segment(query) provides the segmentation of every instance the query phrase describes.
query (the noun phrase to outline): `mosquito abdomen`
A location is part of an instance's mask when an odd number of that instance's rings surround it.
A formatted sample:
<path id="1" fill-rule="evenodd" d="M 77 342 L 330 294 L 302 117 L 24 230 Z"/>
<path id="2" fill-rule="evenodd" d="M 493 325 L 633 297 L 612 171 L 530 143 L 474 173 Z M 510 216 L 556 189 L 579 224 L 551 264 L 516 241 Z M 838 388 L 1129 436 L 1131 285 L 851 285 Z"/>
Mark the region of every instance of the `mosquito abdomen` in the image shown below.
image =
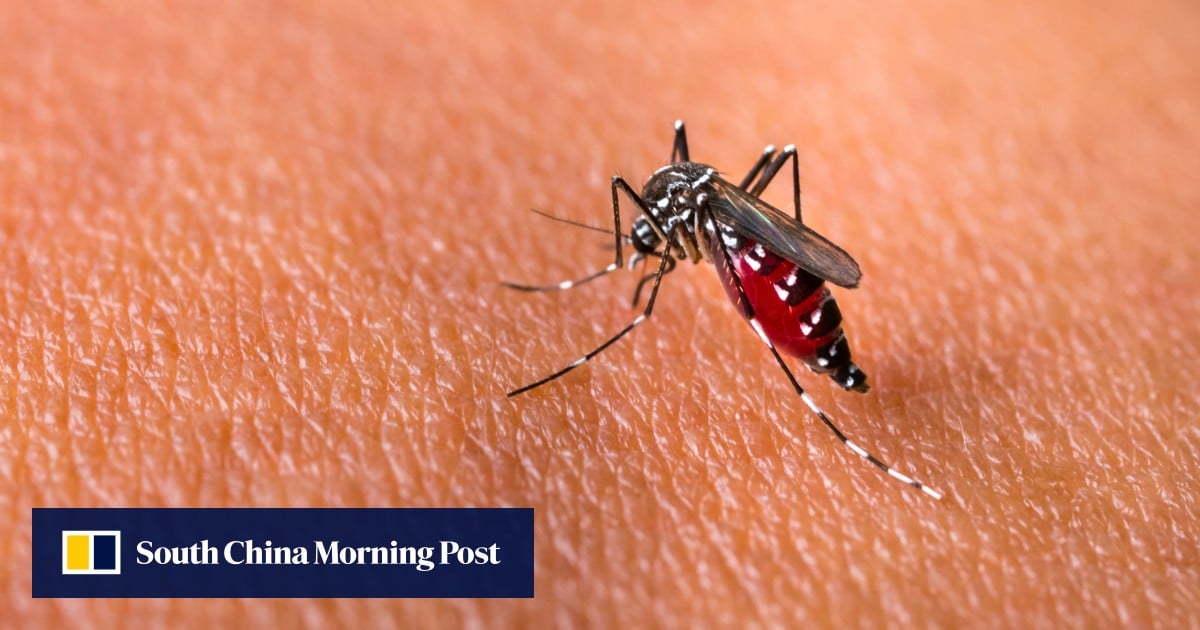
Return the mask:
<path id="1" fill-rule="evenodd" d="M 753 317 L 762 331 L 778 349 L 799 359 L 814 372 L 827 375 L 842 388 L 859 392 L 868 392 L 867 377 L 852 360 L 850 348 L 841 326 L 842 316 L 836 301 L 822 280 L 743 236 L 723 233 L 722 238 L 749 304 L 749 309 L 740 304 L 740 298 L 723 256 L 714 255 L 713 259 L 727 294 L 745 318 Z"/>

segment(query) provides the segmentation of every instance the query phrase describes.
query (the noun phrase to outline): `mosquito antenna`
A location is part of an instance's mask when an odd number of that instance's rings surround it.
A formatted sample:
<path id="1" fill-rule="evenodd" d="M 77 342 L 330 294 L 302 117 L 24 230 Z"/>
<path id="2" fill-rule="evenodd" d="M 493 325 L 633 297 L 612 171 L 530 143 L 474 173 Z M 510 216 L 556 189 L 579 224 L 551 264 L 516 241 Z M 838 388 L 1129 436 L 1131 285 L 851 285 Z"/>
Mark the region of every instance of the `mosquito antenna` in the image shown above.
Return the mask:
<path id="1" fill-rule="evenodd" d="M 631 242 L 631 237 L 619 232 L 621 222 L 619 209 L 618 190 L 623 188 L 644 212 L 646 212 L 644 203 L 622 178 L 615 177 L 612 184 L 613 222 L 615 227 L 611 231 L 571 220 L 554 216 L 536 209 L 530 209 L 534 213 L 549 219 L 582 228 L 603 233 L 615 237 L 613 248 L 615 256 L 613 262 L 606 267 L 585 277 L 573 280 L 567 280 L 551 285 L 525 285 L 502 281 L 500 285 L 517 290 L 531 292 L 544 292 L 570 289 L 607 275 L 621 268 L 623 261 L 622 240 L 626 243 Z"/>
<path id="2" fill-rule="evenodd" d="M 548 219 L 581 228 L 609 235 L 611 236 L 614 233 L 610 230 L 564 218 L 555 216 L 539 210 L 531 208 L 531 212 Z"/>
<path id="3" fill-rule="evenodd" d="M 542 211 L 535 209 L 531 209 L 532 212 L 546 218 L 559 222 L 608 235 L 613 235 L 612 231 L 602 228 L 551 215 Z M 621 234 L 626 245 L 632 244 L 632 239 L 631 235 Z M 608 250 L 616 249 L 614 243 L 605 243 L 602 247 Z M 631 260 L 631 267 L 633 262 L 636 262 Z"/>

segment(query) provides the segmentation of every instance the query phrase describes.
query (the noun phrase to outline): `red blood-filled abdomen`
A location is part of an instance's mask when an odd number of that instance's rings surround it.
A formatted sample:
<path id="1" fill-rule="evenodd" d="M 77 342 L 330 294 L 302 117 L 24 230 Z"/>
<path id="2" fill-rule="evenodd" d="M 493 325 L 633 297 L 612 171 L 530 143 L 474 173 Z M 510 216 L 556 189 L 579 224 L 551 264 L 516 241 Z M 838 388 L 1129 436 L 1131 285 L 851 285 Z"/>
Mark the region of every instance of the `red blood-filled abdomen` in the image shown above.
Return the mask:
<path id="1" fill-rule="evenodd" d="M 839 309 L 823 280 L 807 272 L 749 239 L 724 229 L 712 237 L 713 261 L 727 294 L 748 320 L 752 314 L 765 335 L 777 349 L 798 358 L 815 372 L 827 374 L 842 387 L 863 392 L 867 391 L 866 376 L 852 361 L 849 347 L 841 327 L 842 317 Z M 739 279 L 750 308 L 745 308 L 734 281 L 735 276 Z M 722 254 L 722 243 L 729 254 L 732 270 Z"/>

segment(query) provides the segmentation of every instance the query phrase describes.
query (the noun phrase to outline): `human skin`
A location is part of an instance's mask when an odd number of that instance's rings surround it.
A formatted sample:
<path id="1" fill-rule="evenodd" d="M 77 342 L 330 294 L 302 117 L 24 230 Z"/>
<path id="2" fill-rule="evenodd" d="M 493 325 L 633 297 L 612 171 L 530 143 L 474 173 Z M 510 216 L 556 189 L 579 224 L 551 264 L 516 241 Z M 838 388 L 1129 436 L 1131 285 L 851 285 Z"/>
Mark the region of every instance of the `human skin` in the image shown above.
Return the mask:
<path id="1" fill-rule="evenodd" d="M 0 539 L 4 618 L 21 627 L 61 627 L 71 622 L 134 626 L 751 626 L 1182 626 L 1200 624 L 1197 502 L 1200 216 L 1200 11 L 1185 1 L 1148 8 L 1078 2 L 1027 8 L 939 3 L 901 9 L 839 4 L 733 9 L 689 3 L 617 8 L 606 3 L 349 5 L 341 3 L 62 3 L 0 6 L 0 377 L 2 510 L 12 525 Z M 37 506 L 533 506 L 536 510 L 536 599 L 525 600 L 31 600 L 30 509 Z M 610 261 L 602 236 L 533 216 L 530 206 L 600 226 L 609 220 L 609 176 L 620 172 L 637 185 L 668 157 L 674 118 L 689 122 L 692 156 L 738 178 L 767 143 L 798 144 L 807 223 L 854 254 L 865 272 L 861 289 L 836 291 L 857 361 L 872 378 L 870 394 L 849 394 L 806 372 L 799 380 L 854 440 L 947 494 L 940 503 L 886 477 L 844 448 L 808 412 L 705 266 L 684 265 L 667 279 L 650 321 L 582 369 L 514 400 L 504 392 L 564 366 L 630 321 L 631 272 L 558 295 L 505 292 L 497 281 L 552 282 L 598 270 Z M 766 197 L 783 206 L 790 195 L 782 179 Z"/>

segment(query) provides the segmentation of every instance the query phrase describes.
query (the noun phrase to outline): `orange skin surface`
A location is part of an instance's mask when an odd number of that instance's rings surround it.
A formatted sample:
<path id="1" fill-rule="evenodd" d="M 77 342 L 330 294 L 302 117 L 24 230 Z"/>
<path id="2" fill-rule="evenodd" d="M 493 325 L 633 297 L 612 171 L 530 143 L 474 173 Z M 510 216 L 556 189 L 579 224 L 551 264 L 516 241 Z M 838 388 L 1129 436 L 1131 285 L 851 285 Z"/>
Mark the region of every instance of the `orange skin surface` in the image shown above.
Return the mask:
<path id="1" fill-rule="evenodd" d="M 3 619 L 17 627 L 60 627 L 81 621 L 124 627 L 730 626 L 1183 626 L 1200 624 L 1200 526 L 1197 521 L 1200 386 L 1200 13 L 1194 3 L 927 4 L 902 9 L 840 3 L 736 8 L 684 2 L 621 6 L 590 2 L 497 8 L 488 3 L 182 2 L 63 2 L 0 6 L 0 410 L 0 506 L 10 525 L 0 544 Z M 33 506 L 531 506 L 537 509 L 535 600 L 31 600 L 30 511 Z M 674 119 L 687 120 L 693 157 L 739 177 L 767 143 L 798 145 L 807 222 L 855 255 L 865 274 L 859 291 L 834 291 L 872 392 L 851 395 L 801 370 L 802 383 L 853 439 L 948 495 L 939 503 L 884 476 L 843 447 L 808 412 L 705 266 L 684 265 L 667 279 L 652 319 L 593 362 L 551 385 L 509 401 L 504 392 L 564 366 L 627 323 L 635 274 L 625 273 L 564 294 L 530 295 L 500 289 L 496 281 L 559 282 L 607 265 L 604 237 L 530 215 L 530 206 L 601 226 L 609 219 L 609 176 L 621 172 L 637 185 L 668 158 Z M 767 197 L 785 209 L 790 193 L 775 183 Z"/>

